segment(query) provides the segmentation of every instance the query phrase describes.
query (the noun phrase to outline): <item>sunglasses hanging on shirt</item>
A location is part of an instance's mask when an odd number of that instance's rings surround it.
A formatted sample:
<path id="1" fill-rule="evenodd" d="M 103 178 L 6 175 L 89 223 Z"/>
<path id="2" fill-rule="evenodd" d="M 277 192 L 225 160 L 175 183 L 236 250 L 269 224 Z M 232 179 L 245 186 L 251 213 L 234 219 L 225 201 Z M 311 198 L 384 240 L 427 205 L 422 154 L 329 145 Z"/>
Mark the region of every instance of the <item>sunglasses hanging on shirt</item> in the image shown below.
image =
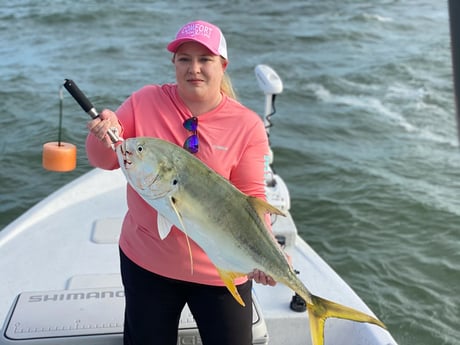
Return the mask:
<path id="1" fill-rule="evenodd" d="M 194 116 L 194 117 L 189 118 L 183 122 L 183 127 L 192 133 L 185 141 L 183 145 L 183 148 L 190 152 L 194 154 L 198 152 L 199 146 L 197 128 L 198 130 L 198 118 Z"/>

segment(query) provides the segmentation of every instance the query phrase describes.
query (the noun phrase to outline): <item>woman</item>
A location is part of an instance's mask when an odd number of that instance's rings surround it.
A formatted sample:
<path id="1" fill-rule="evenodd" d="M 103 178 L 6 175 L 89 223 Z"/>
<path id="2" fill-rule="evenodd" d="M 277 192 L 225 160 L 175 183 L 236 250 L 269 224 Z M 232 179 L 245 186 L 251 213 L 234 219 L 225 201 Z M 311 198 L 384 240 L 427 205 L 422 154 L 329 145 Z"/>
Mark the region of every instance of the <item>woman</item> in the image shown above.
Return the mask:
<path id="1" fill-rule="evenodd" d="M 115 113 L 105 109 L 98 118 L 88 123 L 87 154 L 91 165 L 106 169 L 115 169 L 119 167 L 115 153 L 110 149 L 111 142 L 107 134 L 109 128 L 116 131 L 124 138 L 143 136 L 158 137 L 184 147 L 246 194 L 265 199 L 264 185 L 265 159 L 269 153 L 268 142 L 264 126 L 259 116 L 236 101 L 230 82 L 225 72 L 228 64 L 228 58 L 225 38 L 217 26 L 203 21 L 194 21 L 183 26 L 167 48 L 173 55 L 172 59 L 176 73 L 176 84 L 147 85 L 131 95 Z M 184 234 L 175 227 L 164 240 L 160 239 L 156 225 L 157 212 L 145 203 L 139 195 L 128 185 L 127 190 L 128 211 L 125 217 L 119 242 L 122 278 L 125 289 L 126 301 L 124 335 L 124 344 L 176 344 L 179 318 L 183 307 L 187 302 L 197 324 L 203 344 L 252 344 L 252 313 L 251 280 L 245 277 L 234 281 L 247 307 L 241 307 L 227 290 L 210 260 L 195 243 L 191 242 L 194 263 L 193 274 L 190 269 L 189 253 Z M 256 270 L 247 276 L 262 284 L 275 285 L 274 279 Z"/>

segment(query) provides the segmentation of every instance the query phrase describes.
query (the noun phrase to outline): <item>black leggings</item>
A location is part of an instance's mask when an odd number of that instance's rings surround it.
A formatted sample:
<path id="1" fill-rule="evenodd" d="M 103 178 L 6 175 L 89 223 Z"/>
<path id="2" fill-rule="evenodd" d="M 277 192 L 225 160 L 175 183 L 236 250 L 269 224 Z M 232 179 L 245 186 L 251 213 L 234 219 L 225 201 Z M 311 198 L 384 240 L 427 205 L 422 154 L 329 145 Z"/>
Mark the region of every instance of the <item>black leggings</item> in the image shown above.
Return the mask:
<path id="1" fill-rule="evenodd" d="M 125 290 L 126 303 L 124 329 L 124 345 L 176 345 L 177 341 L 179 321 L 183 306 L 187 303 L 198 326 L 202 344 L 207 345 L 248 345 L 252 344 L 252 309 L 251 280 L 237 287 L 246 305 L 244 308 L 235 300 L 226 287 L 204 285 L 171 279 L 157 275 L 138 266 L 125 256 L 120 249 L 121 274 Z"/>

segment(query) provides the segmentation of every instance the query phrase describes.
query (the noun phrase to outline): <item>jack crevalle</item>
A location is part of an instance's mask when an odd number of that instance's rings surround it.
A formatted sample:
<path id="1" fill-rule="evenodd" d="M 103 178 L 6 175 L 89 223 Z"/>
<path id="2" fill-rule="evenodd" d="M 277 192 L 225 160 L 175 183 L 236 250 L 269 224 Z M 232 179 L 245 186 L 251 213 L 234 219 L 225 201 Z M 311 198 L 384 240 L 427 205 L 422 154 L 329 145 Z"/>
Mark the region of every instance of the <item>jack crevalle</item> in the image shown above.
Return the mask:
<path id="1" fill-rule="evenodd" d="M 129 183 L 159 214 L 158 226 L 161 238 L 167 237 L 173 223 L 204 250 L 216 267 L 225 285 L 236 300 L 243 306 L 245 306 L 234 284 L 234 279 L 258 269 L 269 275 L 278 282 L 286 285 L 297 293 L 306 301 L 309 318 L 312 341 L 314 345 L 324 345 L 324 324 L 327 318 L 331 317 L 371 323 L 386 328 L 381 321 L 360 311 L 347 307 L 311 294 L 290 266 L 283 252 L 270 232 L 266 228 L 264 217 L 266 213 L 283 215 L 281 211 L 260 199 L 243 194 L 224 178 L 216 173 L 195 157 L 180 147 L 161 139 L 146 137 L 138 137 L 125 140 L 116 149 L 120 165 Z"/>

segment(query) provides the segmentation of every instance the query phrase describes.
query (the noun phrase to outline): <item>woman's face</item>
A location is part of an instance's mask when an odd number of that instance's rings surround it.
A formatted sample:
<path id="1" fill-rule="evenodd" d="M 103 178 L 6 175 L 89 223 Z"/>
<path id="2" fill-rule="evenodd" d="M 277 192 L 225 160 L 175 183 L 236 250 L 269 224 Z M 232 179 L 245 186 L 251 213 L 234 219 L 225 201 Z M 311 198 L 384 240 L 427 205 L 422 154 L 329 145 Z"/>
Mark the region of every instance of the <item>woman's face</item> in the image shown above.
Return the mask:
<path id="1" fill-rule="evenodd" d="M 215 100 L 216 96 L 220 94 L 220 87 L 226 66 L 227 62 L 219 56 L 215 55 L 204 46 L 196 42 L 186 42 L 180 46 L 174 56 L 173 60 L 176 70 L 176 78 L 178 86 L 179 94 L 186 100 L 195 102 L 200 101 Z"/>

